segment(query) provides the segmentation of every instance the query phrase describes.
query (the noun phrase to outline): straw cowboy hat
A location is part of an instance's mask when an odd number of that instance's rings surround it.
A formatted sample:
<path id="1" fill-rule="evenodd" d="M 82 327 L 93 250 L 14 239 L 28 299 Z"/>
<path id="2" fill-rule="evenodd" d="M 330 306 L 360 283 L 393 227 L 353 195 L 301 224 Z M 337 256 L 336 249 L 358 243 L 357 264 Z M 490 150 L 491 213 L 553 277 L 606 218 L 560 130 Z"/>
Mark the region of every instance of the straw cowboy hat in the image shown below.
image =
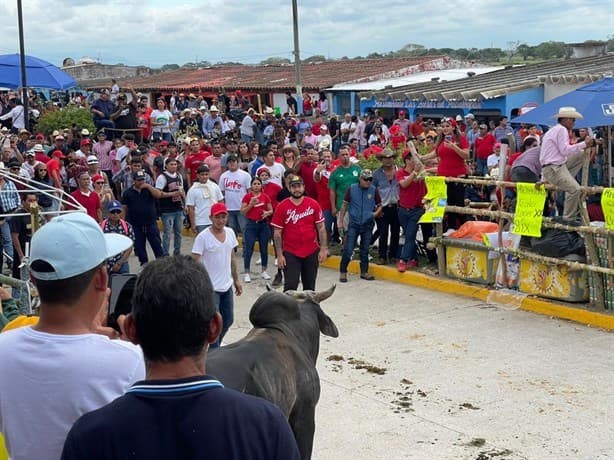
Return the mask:
<path id="1" fill-rule="evenodd" d="M 558 113 L 553 116 L 553 118 L 565 118 L 582 119 L 583 115 L 576 111 L 575 107 L 568 106 L 570 107 L 560 107 Z"/>

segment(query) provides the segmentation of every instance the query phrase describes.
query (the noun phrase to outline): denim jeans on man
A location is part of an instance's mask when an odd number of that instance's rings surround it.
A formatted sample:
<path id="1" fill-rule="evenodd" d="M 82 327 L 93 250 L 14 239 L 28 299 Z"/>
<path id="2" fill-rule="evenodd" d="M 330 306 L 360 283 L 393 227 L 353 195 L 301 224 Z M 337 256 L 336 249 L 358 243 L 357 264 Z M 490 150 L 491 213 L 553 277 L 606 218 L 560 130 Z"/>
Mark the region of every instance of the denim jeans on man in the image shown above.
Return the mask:
<path id="1" fill-rule="evenodd" d="M 261 259 L 262 270 L 265 271 L 268 263 L 268 243 L 270 239 L 270 227 L 266 220 L 257 222 L 252 220 L 248 220 L 244 235 L 243 253 L 244 261 L 244 270 L 247 274 L 250 270 L 251 260 L 256 240 L 259 243 Z"/>
<path id="2" fill-rule="evenodd" d="M 176 211 L 174 212 L 162 213 L 161 218 L 163 225 L 163 231 L 162 244 L 164 255 L 170 255 L 170 242 L 171 232 L 174 234 L 174 248 L 173 255 L 180 255 L 182 236 L 183 224 L 184 216 L 183 211 Z"/>
<path id="3" fill-rule="evenodd" d="M 349 222 L 348 229 L 345 238 L 344 246 L 340 266 L 340 273 L 347 273 L 347 269 L 357 240 L 360 236 L 359 260 L 360 258 L 360 273 L 368 273 L 369 261 L 368 259 L 369 255 L 368 251 L 371 240 L 371 236 L 374 225 L 373 220 L 362 224 Z"/>
<path id="4" fill-rule="evenodd" d="M 164 256 L 164 251 L 161 244 L 160 234 L 156 223 L 142 226 L 137 225 L 133 225 L 133 228 L 135 236 L 135 243 L 134 245 L 135 253 L 138 258 L 141 265 L 143 265 L 149 261 L 146 248 L 146 242 L 148 241 L 152 249 L 156 259 Z"/>
<path id="5" fill-rule="evenodd" d="M 399 207 L 398 213 L 399 219 L 405 238 L 404 244 L 402 246 L 400 259 L 404 262 L 408 262 L 413 260 L 418 261 L 418 256 L 416 239 L 418 228 L 418 222 L 420 218 L 424 213 L 424 208 L 419 207 L 408 209 Z"/>
<path id="6" fill-rule="evenodd" d="M 216 308 L 222 317 L 222 330 L 216 341 L 210 345 L 210 348 L 215 348 L 220 346 L 224 337 L 232 324 L 234 320 L 234 314 L 233 285 L 227 291 L 223 292 L 215 291 L 215 304 Z"/>
<path id="7" fill-rule="evenodd" d="M 12 261 L 14 252 L 13 248 L 12 237 L 8 218 L 0 225 L 0 229 L 2 244 L 2 249 L 7 255 L 10 259 L 8 259 Z M 1 271 L 1 264 L 0 265 L 0 273 Z"/>

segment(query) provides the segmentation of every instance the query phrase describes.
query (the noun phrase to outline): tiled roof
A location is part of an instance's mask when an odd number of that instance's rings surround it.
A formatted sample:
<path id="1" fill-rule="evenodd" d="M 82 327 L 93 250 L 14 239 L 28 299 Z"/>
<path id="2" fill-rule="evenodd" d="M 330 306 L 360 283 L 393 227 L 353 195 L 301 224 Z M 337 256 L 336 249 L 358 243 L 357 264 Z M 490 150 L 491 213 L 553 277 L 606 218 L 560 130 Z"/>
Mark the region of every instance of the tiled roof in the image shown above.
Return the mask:
<path id="1" fill-rule="evenodd" d="M 513 92 L 540 86 L 547 82 L 558 84 L 589 83 L 607 76 L 614 75 L 614 53 L 601 56 L 551 61 L 543 63 L 521 66 L 516 66 L 497 71 L 447 82 L 433 82 L 413 84 L 386 90 L 362 93 L 363 96 L 384 99 L 403 100 L 408 99 L 416 101 L 474 101 L 495 98 Z"/>
<path id="2" fill-rule="evenodd" d="M 185 69 L 160 73 L 152 76 L 122 80 L 122 85 L 129 84 L 137 91 L 154 91 L 177 90 L 194 92 L 199 90 L 210 91 L 241 89 L 262 90 L 279 90 L 295 88 L 295 72 L 294 65 L 272 65 L 268 66 L 242 65 L 214 66 L 195 70 Z M 323 89 L 338 83 L 353 81 L 357 82 L 380 78 L 389 78 L 403 74 L 403 69 L 411 69 L 411 71 L 425 71 L 455 65 L 452 59 L 446 56 L 429 56 L 417 58 L 338 60 L 311 64 L 305 63 L 301 65 L 302 83 L 303 88 L 311 90 Z M 86 86 L 94 88 L 89 82 Z"/>

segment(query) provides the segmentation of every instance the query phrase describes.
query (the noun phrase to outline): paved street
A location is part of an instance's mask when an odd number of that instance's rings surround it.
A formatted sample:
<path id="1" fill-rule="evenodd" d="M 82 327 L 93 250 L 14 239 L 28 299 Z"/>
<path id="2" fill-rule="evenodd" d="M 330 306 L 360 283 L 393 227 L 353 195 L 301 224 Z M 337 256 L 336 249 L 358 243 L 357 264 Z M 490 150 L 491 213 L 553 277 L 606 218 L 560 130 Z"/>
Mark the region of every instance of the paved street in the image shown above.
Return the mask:
<path id="1" fill-rule="evenodd" d="M 322 383 L 322 395 L 318 406 L 314 458 L 319 459 L 547 459 L 614 458 L 614 392 L 612 381 L 613 334 L 568 322 L 469 299 L 383 281 L 366 282 L 351 275 L 349 283 L 337 286 L 337 292 L 321 305 L 339 327 L 340 337 L 335 339 L 322 336 L 318 365 Z M 265 288 L 264 281 L 258 279 L 247 285 L 243 296 L 235 299 L 235 323 L 227 337 L 229 342 L 239 338 L 249 331 L 248 312 L 252 303 Z M 317 288 L 324 289 L 337 280 L 337 272 L 321 268 Z M 185 252 L 189 253 L 191 242 L 185 241 Z"/>

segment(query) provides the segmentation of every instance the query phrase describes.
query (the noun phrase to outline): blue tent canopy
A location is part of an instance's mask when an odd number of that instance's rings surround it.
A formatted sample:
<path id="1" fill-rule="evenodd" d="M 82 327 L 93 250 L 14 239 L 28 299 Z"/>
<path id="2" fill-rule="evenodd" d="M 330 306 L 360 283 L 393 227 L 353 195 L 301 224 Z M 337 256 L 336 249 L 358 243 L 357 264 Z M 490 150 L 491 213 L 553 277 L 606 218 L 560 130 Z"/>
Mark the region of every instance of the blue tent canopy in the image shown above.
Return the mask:
<path id="1" fill-rule="evenodd" d="M 573 107 L 585 117 L 576 121 L 574 128 L 605 126 L 614 126 L 614 77 L 606 77 L 551 100 L 536 108 L 522 115 L 511 120 L 512 123 L 522 123 L 552 126 L 556 124 L 557 120 L 555 115 L 561 107 Z"/>
<path id="2" fill-rule="evenodd" d="M 77 86 L 77 82 L 68 74 L 52 64 L 48 62 L 26 54 L 25 58 L 26 68 L 26 79 L 28 87 L 43 88 L 48 88 L 62 90 Z M 6 87 L 14 89 L 22 86 L 20 54 L 10 54 L 8 55 L 0 55 L 0 87 Z"/>

